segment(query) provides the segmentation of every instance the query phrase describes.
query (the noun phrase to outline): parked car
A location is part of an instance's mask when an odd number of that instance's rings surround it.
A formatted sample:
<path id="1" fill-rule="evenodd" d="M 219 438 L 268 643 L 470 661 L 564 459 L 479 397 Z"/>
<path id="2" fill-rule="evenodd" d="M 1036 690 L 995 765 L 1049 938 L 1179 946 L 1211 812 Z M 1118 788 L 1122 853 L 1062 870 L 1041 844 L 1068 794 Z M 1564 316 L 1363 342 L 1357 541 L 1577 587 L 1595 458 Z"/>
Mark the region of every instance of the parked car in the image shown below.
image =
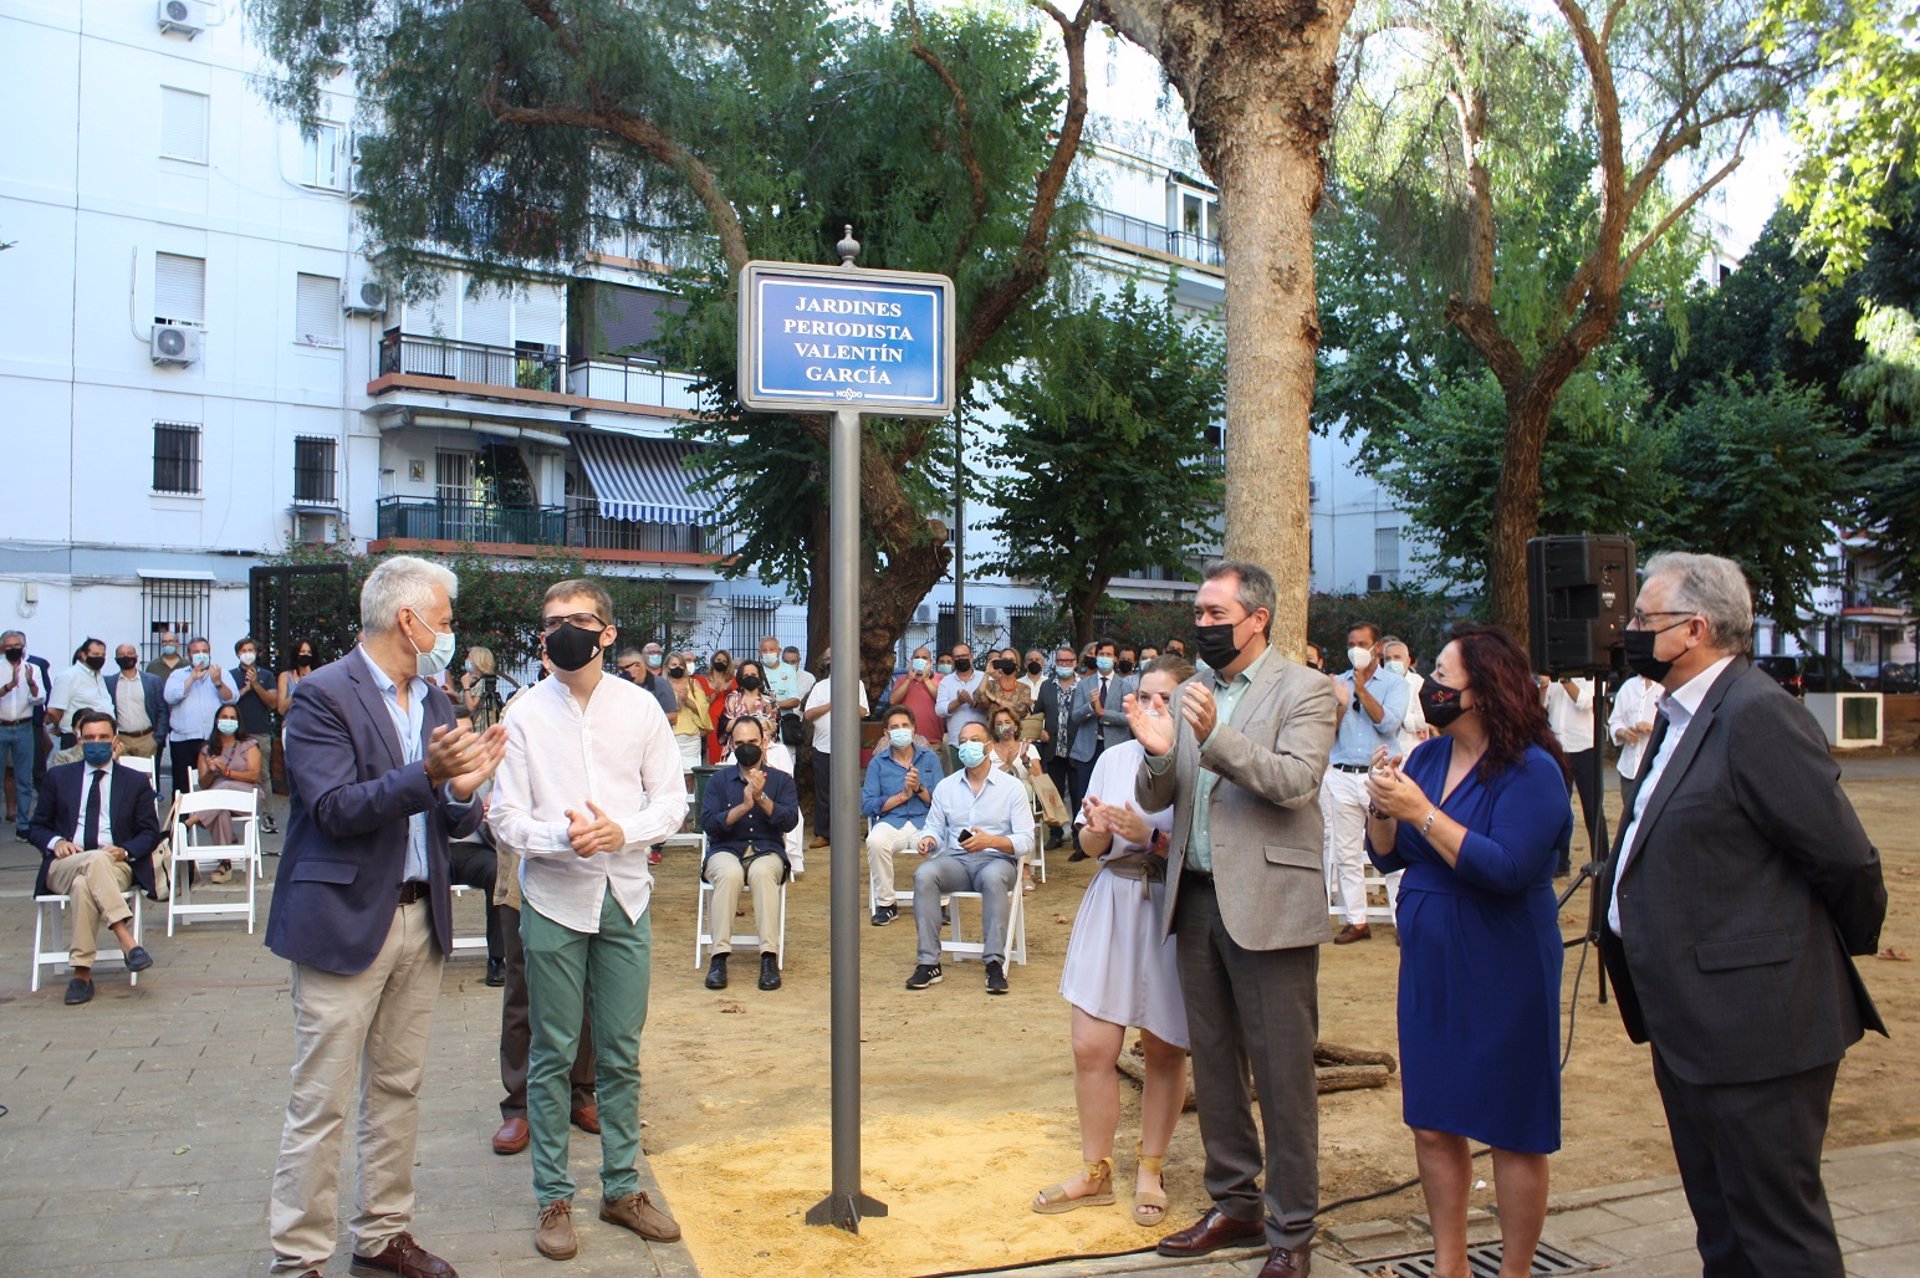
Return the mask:
<path id="1" fill-rule="evenodd" d="M 1920 692 L 1920 663 L 1889 663 L 1883 667 L 1880 682 L 1880 690 L 1884 693 L 1911 693 Z"/>
<path id="2" fill-rule="evenodd" d="M 1754 663 L 1795 697 L 1802 697 L 1808 692 L 1865 691 L 1865 684 L 1831 657 L 1822 654 L 1770 655 L 1755 657 Z"/>

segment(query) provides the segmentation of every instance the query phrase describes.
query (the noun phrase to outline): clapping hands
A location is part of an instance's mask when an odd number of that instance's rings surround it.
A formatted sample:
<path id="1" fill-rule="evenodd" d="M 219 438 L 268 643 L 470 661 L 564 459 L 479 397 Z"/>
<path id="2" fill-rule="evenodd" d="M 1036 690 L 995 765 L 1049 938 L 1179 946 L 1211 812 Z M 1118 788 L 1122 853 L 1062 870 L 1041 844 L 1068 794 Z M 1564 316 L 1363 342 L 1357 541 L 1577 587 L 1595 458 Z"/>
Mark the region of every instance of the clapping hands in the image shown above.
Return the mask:
<path id="1" fill-rule="evenodd" d="M 578 856 L 585 858 L 601 853 L 617 851 L 625 845 L 626 839 L 623 829 L 602 811 L 596 804 L 589 800 L 587 804 L 588 813 L 584 814 L 574 809 L 568 809 L 565 814 L 569 821 L 568 836 L 573 849 Z"/>
<path id="2" fill-rule="evenodd" d="M 1152 830 L 1144 816 L 1130 804 L 1120 805 L 1105 803 L 1095 796 L 1088 795 L 1083 804 L 1083 811 L 1086 817 L 1086 827 L 1089 831 L 1125 841 L 1130 844 L 1144 846 L 1152 840 Z"/>

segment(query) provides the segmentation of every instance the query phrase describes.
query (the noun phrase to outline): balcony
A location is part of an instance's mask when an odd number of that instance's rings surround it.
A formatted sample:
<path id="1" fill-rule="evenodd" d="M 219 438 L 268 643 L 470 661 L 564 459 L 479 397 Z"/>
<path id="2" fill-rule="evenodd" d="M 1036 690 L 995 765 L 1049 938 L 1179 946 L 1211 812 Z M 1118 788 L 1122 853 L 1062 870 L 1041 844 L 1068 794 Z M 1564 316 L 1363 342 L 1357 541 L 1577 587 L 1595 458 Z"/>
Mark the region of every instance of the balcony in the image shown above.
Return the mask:
<path id="1" fill-rule="evenodd" d="M 688 374 L 668 371 L 656 363 L 640 359 L 607 355 L 575 363 L 567 371 L 567 389 L 570 394 L 591 400 L 695 413 L 700 411 L 699 395 L 695 392 L 696 378 Z"/>
<path id="2" fill-rule="evenodd" d="M 513 547 L 563 547 L 581 551 L 586 558 L 705 565 L 732 552 L 730 535 L 717 528 L 692 524 L 671 524 L 609 519 L 599 514 L 595 499 L 571 497 L 565 506 L 515 506 L 431 498 L 389 497 L 377 501 L 377 533 L 378 549 L 416 548 L 414 543 L 438 543 L 424 548 L 451 549 L 469 545 L 511 555 Z"/>
<path id="3" fill-rule="evenodd" d="M 1217 269 L 1223 268 L 1224 262 L 1219 241 L 1192 233 L 1172 230 L 1162 225 L 1106 209 L 1092 209 L 1086 231 L 1092 236 Z"/>
<path id="4" fill-rule="evenodd" d="M 384 335 L 380 344 L 378 372 L 382 377 L 397 375 L 443 379 L 450 382 L 515 390 L 551 393 L 563 393 L 567 380 L 566 360 L 556 351 L 533 348 L 509 348 L 394 331 Z"/>

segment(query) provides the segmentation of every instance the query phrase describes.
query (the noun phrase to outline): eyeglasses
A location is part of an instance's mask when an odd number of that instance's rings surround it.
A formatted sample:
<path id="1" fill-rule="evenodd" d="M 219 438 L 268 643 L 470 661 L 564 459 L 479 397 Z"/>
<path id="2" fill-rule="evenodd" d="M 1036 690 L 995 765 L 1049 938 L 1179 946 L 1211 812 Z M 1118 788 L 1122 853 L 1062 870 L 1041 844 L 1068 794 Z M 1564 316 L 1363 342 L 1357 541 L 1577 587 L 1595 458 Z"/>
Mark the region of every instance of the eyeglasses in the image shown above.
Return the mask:
<path id="1" fill-rule="evenodd" d="M 540 629 L 543 634 L 552 634 L 563 625 L 572 625 L 584 629 L 600 630 L 607 625 L 597 615 L 588 613 L 576 613 L 572 614 L 548 616 L 543 618 Z"/>
<path id="2" fill-rule="evenodd" d="M 1643 629 L 1647 627 L 1652 619 L 1656 617 L 1675 615 L 1691 617 L 1698 614 L 1694 612 L 1685 610 L 1659 610 L 1652 612 L 1646 612 L 1636 608 L 1631 614 L 1630 622 L 1633 627 Z"/>

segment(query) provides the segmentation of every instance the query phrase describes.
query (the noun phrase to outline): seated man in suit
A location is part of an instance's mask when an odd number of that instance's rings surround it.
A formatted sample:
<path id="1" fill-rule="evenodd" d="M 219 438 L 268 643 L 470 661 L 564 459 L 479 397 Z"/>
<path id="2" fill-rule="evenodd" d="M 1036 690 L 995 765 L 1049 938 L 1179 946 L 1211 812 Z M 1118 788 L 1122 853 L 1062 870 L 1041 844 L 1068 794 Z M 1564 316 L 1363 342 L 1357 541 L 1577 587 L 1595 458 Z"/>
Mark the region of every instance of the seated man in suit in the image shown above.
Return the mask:
<path id="1" fill-rule="evenodd" d="M 83 758 L 48 770 L 28 836 L 44 857 L 34 893 L 69 895 L 71 979 L 64 1000 L 67 1005 L 83 1004 L 94 996 L 91 976 L 98 925 L 104 921 L 119 941 L 129 972 L 137 973 L 153 965 L 150 955 L 136 942 L 130 923 L 132 911 L 122 895 L 136 884 L 151 896 L 155 890 L 152 854 L 160 839 L 153 789 L 141 772 L 114 764 L 118 746 L 114 716 L 101 711 L 83 710 L 75 716 L 74 726 Z"/>
<path id="2" fill-rule="evenodd" d="M 961 770 L 936 785 L 918 849 L 929 858 L 915 870 L 914 911 L 918 936 L 917 964 L 906 984 L 908 990 L 922 990 L 942 979 L 939 936 L 942 894 L 977 890 L 983 899 L 983 951 L 987 993 L 997 995 L 1008 993 L 1005 964 L 1013 894 L 1019 878 L 1019 861 L 1031 855 L 1034 845 L 1034 819 L 1023 782 L 996 766 L 988 748 L 989 733 L 985 722 L 972 722 L 961 727 L 955 754 Z"/>
<path id="3" fill-rule="evenodd" d="M 792 777 L 766 765 L 764 726 L 759 718 L 742 716 L 730 726 L 734 766 L 713 773 L 702 803 L 701 822 L 709 841 L 701 876 L 713 886 L 712 914 L 713 952 L 705 987 L 715 990 L 726 989 L 731 925 L 743 884 L 752 884 L 756 927 L 761 946 L 759 989 L 777 990 L 781 983 L 778 958 L 779 887 L 788 872 L 786 836 L 799 822 L 797 791 Z"/>

